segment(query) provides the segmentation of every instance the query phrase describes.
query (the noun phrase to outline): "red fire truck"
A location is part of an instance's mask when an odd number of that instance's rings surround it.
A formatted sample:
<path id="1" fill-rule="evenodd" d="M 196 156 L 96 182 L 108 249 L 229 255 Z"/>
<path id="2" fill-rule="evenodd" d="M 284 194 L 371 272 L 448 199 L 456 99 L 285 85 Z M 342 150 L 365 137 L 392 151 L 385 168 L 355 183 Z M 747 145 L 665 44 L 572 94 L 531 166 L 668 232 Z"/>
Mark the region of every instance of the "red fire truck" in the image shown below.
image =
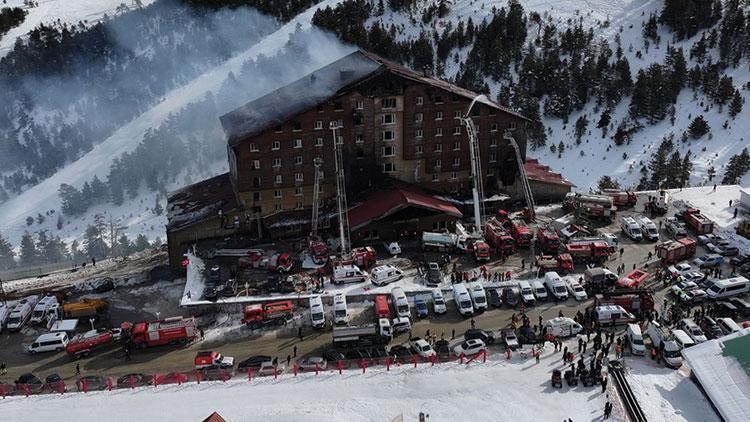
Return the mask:
<path id="1" fill-rule="evenodd" d="M 654 300 L 652 292 L 646 289 L 618 289 L 611 291 L 596 295 L 593 306 L 614 305 L 618 305 L 630 312 L 636 313 L 640 311 L 654 311 Z"/>
<path id="2" fill-rule="evenodd" d="M 558 253 L 561 243 L 560 239 L 554 229 L 546 225 L 540 225 L 537 227 L 536 236 L 537 248 L 541 250 L 545 254 L 553 255 Z"/>
<path id="3" fill-rule="evenodd" d="M 704 215 L 700 213 L 699 209 L 692 208 L 688 208 L 683 212 L 682 216 L 687 226 L 691 227 L 695 231 L 697 235 L 707 234 L 713 232 L 714 224 L 710 219 Z"/>
<path id="4" fill-rule="evenodd" d="M 152 347 L 171 344 L 185 344 L 195 339 L 197 335 L 197 329 L 194 317 L 189 317 L 177 316 L 158 321 L 136 323 L 135 326 L 125 322 L 122 328 L 130 334 L 130 340 L 135 347 L 141 348 Z"/>
<path id="5" fill-rule="evenodd" d="M 497 219 L 491 217 L 485 224 L 484 234 L 488 244 L 500 251 L 506 256 L 512 254 L 515 250 L 515 244 L 513 238 Z"/>
<path id="6" fill-rule="evenodd" d="M 637 288 L 641 286 L 649 276 L 649 273 L 638 269 L 634 269 L 626 275 L 618 280 L 616 284 L 622 287 L 629 288 Z"/>
<path id="7" fill-rule="evenodd" d="M 241 268 L 265 269 L 269 271 L 277 271 L 281 273 L 289 273 L 293 267 L 294 262 L 290 254 L 286 252 L 280 253 L 275 253 L 269 256 L 264 255 L 262 251 L 253 251 L 246 257 L 239 258 L 238 265 Z"/>
<path id="8" fill-rule="evenodd" d="M 510 232 L 518 247 L 526 247 L 530 246 L 533 239 L 532 232 L 524 220 L 522 215 L 516 214 L 510 215 L 504 210 L 499 210 L 497 214 L 497 220 L 502 223 L 503 227 Z"/>
<path id="9" fill-rule="evenodd" d="M 374 303 L 376 319 L 384 318 L 390 320 L 391 314 L 388 300 L 388 296 L 384 295 L 377 295 L 375 298 L 375 305 Z"/>
<path id="10" fill-rule="evenodd" d="M 66 347 L 66 353 L 72 358 L 77 359 L 84 356 L 88 356 L 93 351 L 112 343 L 114 338 L 113 333 L 108 330 L 101 331 L 99 330 L 91 330 L 84 333 L 76 335 L 71 339 Z"/>
<path id="11" fill-rule="evenodd" d="M 564 245 L 567 252 L 572 258 L 574 262 L 591 263 L 601 263 L 607 260 L 611 254 L 611 252 L 608 244 L 604 242 L 596 242 L 594 241 L 590 242 L 583 242 Z"/>
<path id="12" fill-rule="evenodd" d="M 676 240 L 672 240 L 656 245 L 656 255 L 661 259 L 663 264 L 667 265 L 684 260 L 694 255 L 696 251 L 696 241 L 690 238 L 685 237 Z"/>
<path id="13" fill-rule="evenodd" d="M 260 328 L 264 325 L 271 324 L 282 325 L 288 320 L 292 318 L 293 306 L 291 300 L 262 304 L 247 304 L 244 308 L 244 315 L 241 322 L 254 329 Z"/>
<path id="14" fill-rule="evenodd" d="M 629 191 L 621 191 L 617 189 L 604 189 L 601 194 L 611 197 L 614 205 L 619 206 L 634 206 L 637 202 L 637 198 L 635 192 Z"/>
<path id="15" fill-rule="evenodd" d="M 537 267 L 542 268 L 545 272 L 554 271 L 560 273 L 565 273 L 574 270 L 574 263 L 572 257 L 568 254 L 562 254 L 557 256 L 545 255 L 537 257 L 536 263 Z"/>
<path id="16" fill-rule="evenodd" d="M 484 261 L 490 261 L 490 247 L 486 242 L 482 241 L 475 241 L 472 247 L 475 259 L 477 262 Z"/>

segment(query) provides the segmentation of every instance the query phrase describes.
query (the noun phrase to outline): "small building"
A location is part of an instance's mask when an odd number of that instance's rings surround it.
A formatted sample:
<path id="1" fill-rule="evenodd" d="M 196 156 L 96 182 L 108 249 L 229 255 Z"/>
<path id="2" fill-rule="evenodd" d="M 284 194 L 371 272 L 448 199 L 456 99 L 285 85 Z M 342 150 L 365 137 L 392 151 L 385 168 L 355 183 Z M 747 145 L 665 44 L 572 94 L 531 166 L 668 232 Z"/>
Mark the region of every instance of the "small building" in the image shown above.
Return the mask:
<path id="1" fill-rule="evenodd" d="M 527 158 L 524 167 L 535 202 L 539 203 L 560 201 L 565 198 L 565 195 L 571 191 L 574 184 L 565 178 L 559 173 L 554 172 L 547 166 L 540 163 L 537 159 L 531 158 Z"/>
<path id="2" fill-rule="evenodd" d="M 740 188 L 740 198 L 739 202 L 741 207 L 745 208 L 748 211 L 750 211 L 750 187 Z"/>

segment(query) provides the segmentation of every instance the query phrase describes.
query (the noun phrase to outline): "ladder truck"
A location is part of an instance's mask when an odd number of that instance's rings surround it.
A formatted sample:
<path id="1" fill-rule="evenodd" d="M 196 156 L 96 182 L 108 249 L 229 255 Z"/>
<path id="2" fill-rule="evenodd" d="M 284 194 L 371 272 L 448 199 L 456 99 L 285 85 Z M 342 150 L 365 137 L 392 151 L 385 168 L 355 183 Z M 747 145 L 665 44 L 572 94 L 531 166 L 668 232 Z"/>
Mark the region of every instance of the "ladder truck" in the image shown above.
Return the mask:
<path id="1" fill-rule="evenodd" d="M 520 151 L 520 149 L 510 130 L 506 130 L 503 135 L 503 139 L 507 140 L 514 149 L 518 168 L 520 173 L 520 177 L 524 193 L 527 206 L 527 218 L 529 222 L 535 220 L 535 205 L 533 199 L 533 195 L 525 171 L 524 163 Z"/>
<path id="2" fill-rule="evenodd" d="M 469 141 L 469 146 L 471 166 L 471 172 L 473 185 L 472 192 L 474 207 L 475 233 L 481 233 L 482 229 L 482 217 L 484 209 L 484 195 L 482 179 L 480 151 L 478 139 L 476 135 L 476 128 L 470 115 L 471 109 L 477 100 L 481 98 L 487 98 L 483 95 L 478 95 L 471 103 L 461 120 L 466 129 Z"/>
<path id="3" fill-rule="evenodd" d="M 335 173 L 337 193 L 336 197 L 337 203 L 338 219 L 340 243 L 340 259 L 345 260 L 349 257 L 350 245 L 349 234 L 350 234 L 346 194 L 345 175 L 342 147 L 338 141 L 338 130 L 343 127 L 340 121 L 331 121 L 329 127 L 332 132 L 335 163 Z"/>
<path id="4" fill-rule="evenodd" d="M 314 177 L 313 202 L 312 207 L 311 230 L 308 242 L 308 251 L 314 263 L 319 265 L 327 263 L 328 258 L 328 248 L 326 244 L 318 234 L 319 216 L 319 196 L 321 175 L 322 175 L 321 169 L 323 162 L 320 157 L 316 157 L 313 161 L 315 170 Z"/>

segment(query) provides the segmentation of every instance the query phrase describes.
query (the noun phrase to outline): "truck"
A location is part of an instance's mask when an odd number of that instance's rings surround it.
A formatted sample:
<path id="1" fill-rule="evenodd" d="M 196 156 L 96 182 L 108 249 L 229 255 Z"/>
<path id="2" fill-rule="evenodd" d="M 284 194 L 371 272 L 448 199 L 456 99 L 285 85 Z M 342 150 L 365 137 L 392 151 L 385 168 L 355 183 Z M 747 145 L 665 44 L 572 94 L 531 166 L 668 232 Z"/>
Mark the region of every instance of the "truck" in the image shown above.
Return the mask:
<path id="1" fill-rule="evenodd" d="M 577 192 L 569 192 L 563 200 L 563 209 L 570 212 L 575 212 L 578 217 L 597 220 L 602 220 L 611 222 L 616 213 L 616 208 L 611 197 L 606 195 L 585 194 Z"/>
<path id="2" fill-rule="evenodd" d="M 553 271 L 564 274 L 573 270 L 574 266 L 573 258 L 568 254 L 561 254 L 556 256 L 548 255 L 541 255 L 536 257 L 536 266 L 540 268 L 545 272 Z"/>
<path id="3" fill-rule="evenodd" d="M 597 267 L 585 269 L 584 278 L 585 285 L 591 292 L 600 292 L 605 291 L 612 287 L 618 279 L 618 276 L 614 273 L 605 268 Z"/>
<path id="4" fill-rule="evenodd" d="M 590 242 L 572 243 L 565 245 L 566 253 L 570 255 L 575 263 L 602 263 L 609 259 L 611 252 L 607 243 L 594 241 Z"/>
<path id="5" fill-rule="evenodd" d="M 616 305 L 620 306 L 629 312 L 636 314 L 647 311 L 654 311 L 654 302 L 653 291 L 646 289 L 616 289 L 611 291 L 595 295 L 594 300 L 593 307 L 607 305 Z"/>
<path id="6" fill-rule="evenodd" d="M 422 248 L 427 251 L 431 250 L 443 252 L 447 252 L 452 250 L 456 246 L 457 238 L 456 234 L 449 233 L 427 232 L 422 232 Z"/>
<path id="7" fill-rule="evenodd" d="M 270 255 L 266 255 L 260 250 L 254 250 L 247 256 L 243 256 L 238 259 L 238 267 L 243 268 L 264 269 L 270 271 L 277 271 L 281 273 L 287 273 L 291 271 L 293 267 L 294 261 L 291 255 L 286 252 L 278 253 L 274 253 Z"/>
<path id="8" fill-rule="evenodd" d="M 66 347 L 66 352 L 71 358 L 76 359 L 81 357 L 90 355 L 91 352 L 95 350 L 106 346 L 110 344 L 114 341 L 114 337 L 112 331 L 108 330 L 91 330 L 84 333 L 72 337 Z"/>
<path id="9" fill-rule="evenodd" d="M 293 310 L 293 303 L 289 300 L 261 304 L 248 304 L 244 306 L 243 315 L 241 322 L 251 328 L 256 329 L 269 324 L 282 325 L 292 318 Z"/>
<path id="10" fill-rule="evenodd" d="M 656 256 L 661 259 L 663 265 L 673 264 L 692 257 L 696 251 L 696 241 L 687 237 L 677 239 L 661 243 L 656 246 Z"/>
<path id="11" fill-rule="evenodd" d="M 102 299 L 91 299 L 87 298 L 77 302 L 69 302 L 63 304 L 63 318 L 77 318 L 81 319 L 86 318 L 95 318 L 97 319 L 107 313 L 109 309 L 109 305 L 107 301 Z"/>
<path id="12" fill-rule="evenodd" d="M 391 326 L 390 321 L 384 318 L 380 318 L 376 324 L 372 324 L 357 326 L 337 326 L 333 327 L 332 340 L 334 346 L 339 346 L 343 348 L 358 347 L 364 347 L 389 343 L 392 338 Z"/>
<path id="13" fill-rule="evenodd" d="M 656 224 L 652 220 L 645 216 L 642 216 L 637 220 L 641 230 L 642 236 L 650 241 L 659 241 L 659 235 L 658 230 Z"/>
<path id="14" fill-rule="evenodd" d="M 515 252 L 515 245 L 514 240 L 510 233 L 505 229 L 500 221 L 495 218 L 491 218 L 485 223 L 484 234 L 487 243 L 499 251 L 506 256 Z"/>
<path id="15" fill-rule="evenodd" d="M 368 269 L 377 263 L 377 253 L 375 249 L 369 245 L 365 247 L 356 247 L 351 250 L 350 253 L 342 257 L 338 257 L 332 261 L 334 267 L 342 265 L 355 265 L 360 268 L 364 269 Z"/>
<path id="16" fill-rule="evenodd" d="M 536 245 L 537 249 L 541 250 L 543 254 L 554 255 L 558 253 L 561 244 L 560 239 L 555 230 L 547 225 L 541 224 L 537 227 L 536 236 Z"/>
<path id="17" fill-rule="evenodd" d="M 533 234 L 521 215 L 510 215 L 504 210 L 499 210 L 497 214 L 497 219 L 510 234 L 512 236 L 518 247 L 529 247 L 533 239 Z"/>
<path id="18" fill-rule="evenodd" d="M 30 321 L 31 324 L 38 324 L 42 323 L 46 319 L 48 315 L 56 314 L 59 308 L 59 304 L 56 296 L 45 296 L 34 306 Z"/>
<path id="19" fill-rule="evenodd" d="M 374 304 L 375 314 L 376 319 L 383 319 L 390 320 L 391 316 L 390 308 L 388 302 L 388 296 L 382 294 L 376 296 Z"/>
<path id="20" fill-rule="evenodd" d="M 630 272 L 623 277 L 619 279 L 616 283 L 618 285 L 625 288 L 638 288 L 643 284 L 650 274 L 642 270 L 636 269 Z"/>
<path id="21" fill-rule="evenodd" d="M 473 245 L 473 251 L 474 257 L 477 262 L 488 261 L 490 260 L 490 248 L 488 244 L 483 241 L 476 241 Z"/>
<path id="22" fill-rule="evenodd" d="M 4 327 L 11 312 L 11 310 L 8 306 L 3 303 L 0 303 L 0 333 L 1 333 Z"/>
<path id="23" fill-rule="evenodd" d="M 232 368 L 234 364 L 234 358 L 222 355 L 221 353 L 214 351 L 198 351 L 194 360 L 195 369 L 198 370 L 209 367 L 226 368 Z"/>
<path id="24" fill-rule="evenodd" d="M 696 208 L 688 207 L 682 214 L 682 218 L 688 227 L 692 228 L 696 233 L 698 235 L 708 234 L 713 232 L 714 224 L 709 218 L 704 215 Z"/>
<path id="25" fill-rule="evenodd" d="M 654 213 L 663 215 L 668 212 L 669 195 L 666 190 L 661 190 L 657 196 L 652 197 L 646 209 L 650 209 Z"/>
<path id="26" fill-rule="evenodd" d="M 572 244 L 598 242 L 607 243 L 609 250 L 613 253 L 617 251 L 619 247 L 619 241 L 616 235 L 610 233 L 602 232 L 598 236 L 582 237 L 573 237 L 567 240 L 567 244 Z"/>
<path id="27" fill-rule="evenodd" d="M 137 323 L 131 326 L 128 324 L 123 327 L 129 336 L 129 340 L 137 348 L 157 347 L 158 346 L 176 344 L 185 344 L 195 339 L 197 335 L 197 328 L 195 318 L 192 317 L 177 316 L 157 321 L 145 322 Z"/>
<path id="28" fill-rule="evenodd" d="M 619 207 L 632 206 L 636 205 L 637 201 L 637 197 L 635 192 L 629 191 L 623 191 L 616 189 L 605 189 L 600 193 L 607 196 L 612 197 L 613 204 Z"/>
<path id="29" fill-rule="evenodd" d="M 620 227 L 623 234 L 634 241 L 641 241 L 643 238 L 639 224 L 631 216 L 622 218 Z"/>

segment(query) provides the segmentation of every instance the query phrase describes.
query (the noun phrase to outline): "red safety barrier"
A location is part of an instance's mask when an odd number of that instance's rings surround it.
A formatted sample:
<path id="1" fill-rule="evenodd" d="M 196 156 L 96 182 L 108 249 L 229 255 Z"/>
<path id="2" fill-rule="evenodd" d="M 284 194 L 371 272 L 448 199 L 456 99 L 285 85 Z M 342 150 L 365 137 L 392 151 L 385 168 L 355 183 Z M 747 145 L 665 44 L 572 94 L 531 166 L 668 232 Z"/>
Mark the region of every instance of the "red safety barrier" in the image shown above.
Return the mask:
<path id="1" fill-rule="evenodd" d="M 274 365 L 273 368 L 275 369 L 273 370 L 274 376 L 274 380 L 276 381 L 278 377 L 278 373 L 277 366 Z"/>
<path id="2" fill-rule="evenodd" d="M 252 368 L 248 368 L 247 374 L 248 376 L 248 381 L 252 381 Z"/>
<path id="3" fill-rule="evenodd" d="M 85 378 L 81 380 L 81 384 L 83 389 L 83 392 L 86 393 L 88 392 L 88 380 Z"/>
<path id="4" fill-rule="evenodd" d="M 5 399 L 6 395 L 6 385 L 4 384 L 0 384 L 0 394 L 1 394 L 3 399 Z"/>
<path id="5" fill-rule="evenodd" d="M 292 370 L 293 368 L 293 376 L 296 377 L 298 373 L 298 366 L 296 362 L 293 365 Z"/>
<path id="6" fill-rule="evenodd" d="M 431 366 L 434 366 L 435 364 L 436 359 L 436 355 L 434 353 L 433 356 L 432 354 L 430 358 L 431 364 Z"/>
<path id="7" fill-rule="evenodd" d="M 155 388 L 156 387 L 158 386 L 158 379 L 156 374 L 153 374 L 152 377 L 153 383 Z"/>
<path id="8" fill-rule="evenodd" d="M 315 374 L 318 375 L 319 375 L 320 367 L 319 368 L 319 364 L 317 361 L 315 364 Z"/>
<path id="9" fill-rule="evenodd" d="M 130 384 L 130 388 L 133 389 L 135 388 L 135 383 L 134 376 L 132 375 L 130 375 L 130 380 L 129 378 Z"/>
<path id="10" fill-rule="evenodd" d="M 28 384 L 23 384 L 22 386 L 24 393 L 25 397 L 29 398 L 30 390 Z"/>
<path id="11" fill-rule="evenodd" d="M 361 362 L 362 373 L 364 374 L 366 371 L 366 363 L 365 359 L 362 359 Z"/>
<path id="12" fill-rule="evenodd" d="M 483 358 L 482 362 L 485 363 L 486 361 L 487 355 L 487 351 L 485 348 L 482 352 L 482 358 Z"/>
<path id="13" fill-rule="evenodd" d="M 64 394 L 65 390 L 65 384 L 62 380 L 58 382 L 58 389 L 61 395 Z"/>
<path id="14" fill-rule="evenodd" d="M 506 348 L 505 355 L 506 355 L 506 359 L 509 360 L 511 358 L 512 352 L 510 348 Z"/>
<path id="15" fill-rule="evenodd" d="M 222 382 L 226 382 L 226 370 L 223 368 L 222 367 L 221 374 L 221 378 Z"/>
<path id="16" fill-rule="evenodd" d="M 200 371 L 196 371 L 196 380 L 197 384 L 200 384 L 201 380 L 201 375 Z"/>
<path id="17" fill-rule="evenodd" d="M 179 372 L 176 373 L 177 384 L 180 385 L 181 385 L 182 382 L 181 377 L 182 374 Z"/>
<path id="18" fill-rule="evenodd" d="M 342 362 L 343 361 L 339 360 L 337 365 L 338 367 L 339 375 L 341 375 L 342 374 L 343 366 Z"/>
<path id="19" fill-rule="evenodd" d="M 464 362 L 465 356 L 464 352 L 461 352 L 460 356 L 459 354 L 460 363 L 463 364 Z"/>
<path id="20" fill-rule="evenodd" d="M 386 370 L 389 371 L 390 371 L 391 361 L 391 359 L 389 355 L 386 359 Z"/>
<path id="21" fill-rule="evenodd" d="M 413 355 L 412 359 L 414 368 L 416 368 L 417 367 L 418 357 L 416 354 L 414 355 Z"/>
<path id="22" fill-rule="evenodd" d="M 107 387 L 108 391 L 111 391 L 112 389 L 112 381 L 111 377 L 107 377 L 106 384 L 107 382 Z"/>

